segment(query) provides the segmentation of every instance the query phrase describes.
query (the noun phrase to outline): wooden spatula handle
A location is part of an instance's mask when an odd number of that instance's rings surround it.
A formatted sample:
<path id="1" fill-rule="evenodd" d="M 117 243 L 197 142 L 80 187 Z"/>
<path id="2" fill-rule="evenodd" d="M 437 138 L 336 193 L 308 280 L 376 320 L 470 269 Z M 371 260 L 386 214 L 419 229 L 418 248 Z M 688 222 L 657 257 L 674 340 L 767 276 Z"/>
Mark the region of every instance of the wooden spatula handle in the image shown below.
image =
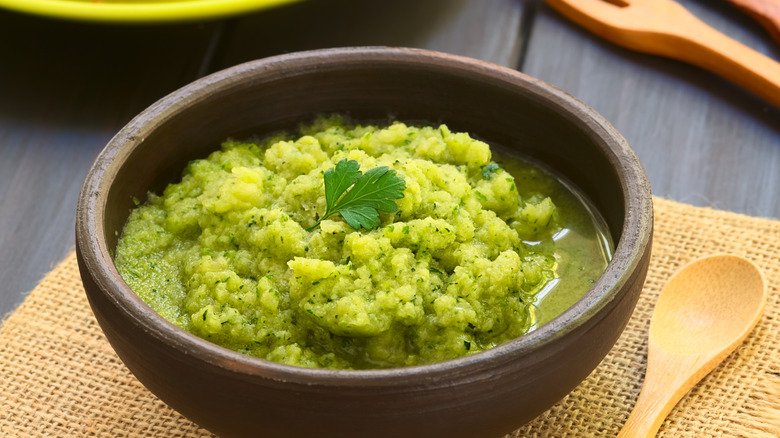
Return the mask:
<path id="1" fill-rule="evenodd" d="M 749 15 L 763 26 L 778 43 L 780 43 L 780 0 L 726 0 Z"/>
<path id="2" fill-rule="evenodd" d="M 694 18 L 687 23 L 685 28 L 676 36 L 679 40 L 663 47 L 667 55 L 683 61 L 689 62 L 711 71 L 735 83 L 761 97 L 776 106 L 780 107 L 780 63 L 730 38 L 697 19 Z"/>

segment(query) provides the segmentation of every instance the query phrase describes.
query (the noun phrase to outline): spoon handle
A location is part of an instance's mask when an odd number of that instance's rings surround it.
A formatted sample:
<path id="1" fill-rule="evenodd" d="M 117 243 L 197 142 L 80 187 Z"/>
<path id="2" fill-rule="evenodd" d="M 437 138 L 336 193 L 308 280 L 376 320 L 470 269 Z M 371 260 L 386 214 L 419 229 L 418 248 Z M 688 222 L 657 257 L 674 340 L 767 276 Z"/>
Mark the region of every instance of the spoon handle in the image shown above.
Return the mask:
<path id="1" fill-rule="evenodd" d="M 648 361 L 646 374 L 642 389 L 633 410 L 624 426 L 618 434 L 618 438 L 650 438 L 654 437 L 667 415 L 685 394 L 708 373 L 713 370 L 720 360 L 715 360 L 712 354 L 694 355 L 674 354 L 656 347 L 654 342 L 650 340 L 648 351 Z"/>

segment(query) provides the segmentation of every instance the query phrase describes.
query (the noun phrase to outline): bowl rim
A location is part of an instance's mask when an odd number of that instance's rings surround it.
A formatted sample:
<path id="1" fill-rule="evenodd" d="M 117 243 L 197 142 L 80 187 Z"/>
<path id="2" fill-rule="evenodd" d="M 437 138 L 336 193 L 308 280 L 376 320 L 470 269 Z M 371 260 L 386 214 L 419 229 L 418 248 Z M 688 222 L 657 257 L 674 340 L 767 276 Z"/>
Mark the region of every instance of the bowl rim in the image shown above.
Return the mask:
<path id="1" fill-rule="evenodd" d="M 320 386 L 383 386 L 444 380 L 452 371 L 475 376 L 477 371 L 496 367 L 551 343 L 583 325 L 618 298 L 618 292 L 636 270 L 651 240 L 653 220 L 652 197 L 648 180 L 640 161 L 621 134 L 605 119 L 584 103 L 556 87 L 512 69 L 472 58 L 420 49 L 369 46 L 322 49 L 290 53 L 251 61 L 222 70 L 197 80 L 165 96 L 137 115 L 114 136 L 98 156 L 87 174 L 78 200 L 76 231 L 77 249 L 98 288 L 113 304 L 121 309 L 138 325 L 172 348 L 179 350 L 226 373 L 236 373 L 249 379 L 258 378 Z M 207 97 L 205 90 L 225 91 L 244 80 L 260 77 L 270 71 L 284 71 L 288 76 L 335 63 L 336 59 L 343 69 L 344 62 L 406 63 L 425 67 L 436 66 L 456 73 L 473 75 L 503 82 L 555 106 L 556 110 L 570 114 L 569 120 L 599 138 L 602 150 L 615 165 L 623 194 L 624 220 L 618 243 L 607 268 L 580 300 L 547 323 L 525 335 L 485 351 L 437 363 L 384 369 L 352 370 L 309 368 L 278 363 L 238 353 L 198 337 L 168 322 L 136 295 L 122 279 L 115 267 L 105 239 L 104 214 L 108 191 L 116 171 L 148 133 L 164 123 L 179 111 Z"/>

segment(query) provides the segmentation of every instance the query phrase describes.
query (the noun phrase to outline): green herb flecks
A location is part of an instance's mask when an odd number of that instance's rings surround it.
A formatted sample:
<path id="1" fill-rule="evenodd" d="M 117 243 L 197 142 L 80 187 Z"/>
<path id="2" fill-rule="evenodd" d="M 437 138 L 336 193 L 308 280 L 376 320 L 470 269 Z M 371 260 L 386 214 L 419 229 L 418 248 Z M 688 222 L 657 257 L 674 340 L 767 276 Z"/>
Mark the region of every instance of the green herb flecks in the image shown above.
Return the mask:
<path id="1" fill-rule="evenodd" d="M 386 166 L 376 167 L 361 174 L 359 162 L 353 160 L 342 159 L 335 166 L 324 173 L 324 183 L 327 208 L 325 214 L 311 227 L 306 230 L 311 231 L 332 214 L 339 213 L 353 229 L 358 231 L 361 227 L 370 230 L 380 226 L 379 211 L 390 213 L 396 212 L 398 208 L 394 200 L 402 198 L 405 187 L 405 180 Z"/>
<path id="2" fill-rule="evenodd" d="M 483 178 L 490 180 L 497 171 L 501 169 L 499 165 L 495 163 L 489 163 L 489 164 L 481 166 L 481 170 L 482 172 Z"/>

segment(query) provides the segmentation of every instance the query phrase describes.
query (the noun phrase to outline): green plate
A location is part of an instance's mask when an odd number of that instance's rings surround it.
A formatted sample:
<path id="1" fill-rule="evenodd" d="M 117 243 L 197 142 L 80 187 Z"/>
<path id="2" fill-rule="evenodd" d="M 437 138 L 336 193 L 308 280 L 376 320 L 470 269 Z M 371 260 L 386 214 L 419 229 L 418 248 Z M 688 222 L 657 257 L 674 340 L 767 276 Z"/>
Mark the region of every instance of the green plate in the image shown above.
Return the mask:
<path id="1" fill-rule="evenodd" d="M 263 9 L 300 0 L 0 0 L 0 7 L 22 12 L 60 18 L 100 22 L 129 23 L 173 22 L 220 18 Z"/>

